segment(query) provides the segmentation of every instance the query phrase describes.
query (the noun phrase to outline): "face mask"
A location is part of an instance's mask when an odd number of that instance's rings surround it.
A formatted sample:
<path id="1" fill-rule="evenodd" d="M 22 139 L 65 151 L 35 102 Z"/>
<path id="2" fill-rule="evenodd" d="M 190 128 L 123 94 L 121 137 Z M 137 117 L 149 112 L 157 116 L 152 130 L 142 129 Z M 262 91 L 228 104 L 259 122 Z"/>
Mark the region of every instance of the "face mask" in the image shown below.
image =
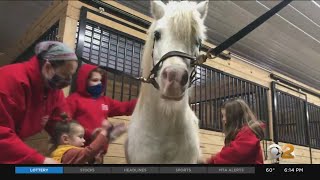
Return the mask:
<path id="1" fill-rule="evenodd" d="M 101 83 L 98 84 L 93 86 L 88 86 L 87 89 L 88 93 L 92 95 L 94 98 L 98 98 L 101 94 L 103 90 L 103 87 Z"/>
<path id="2" fill-rule="evenodd" d="M 52 89 L 62 89 L 70 85 L 71 84 L 71 80 L 67 80 L 58 75 L 55 74 L 50 80 L 48 80 L 49 87 Z"/>

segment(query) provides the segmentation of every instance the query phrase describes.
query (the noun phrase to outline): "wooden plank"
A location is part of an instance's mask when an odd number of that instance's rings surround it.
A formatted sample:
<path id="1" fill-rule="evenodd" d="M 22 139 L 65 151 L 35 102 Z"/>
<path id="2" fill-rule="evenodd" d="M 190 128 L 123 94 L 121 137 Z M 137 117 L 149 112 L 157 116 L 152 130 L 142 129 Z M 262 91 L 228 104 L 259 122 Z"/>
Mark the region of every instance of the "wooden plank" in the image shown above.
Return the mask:
<path id="1" fill-rule="evenodd" d="M 130 13 L 136 16 L 146 20 L 150 22 L 154 21 L 153 20 L 152 18 L 141 13 L 125 6 L 121 4 L 116 2 L 116 1 L 103 0 L 104 2 L 120 9 Z"/>
<path id="2" fill-rule="evenodd" d="M 104 159 L 104 164 L 127 164 L 126 159 L 123 157 L 115 157 L 105 156 Z"/>
<path id="3" fill-rule="evenodd" d="M 79 20 L 80 16 L 80 9 L 82 6 L 100 13 L 107 16 L 115 19 L 140 29 L 144 31 L 147 31 L 147 29 L 135 24 L 125 20 L 119 17 L 113 15 L 107 12 L 100 12 L 100 10 L 98 9 L 81 2 L 77 1 L 74 1 L 70 3 L 71 8 L 70 6 L 71 11 L 68 14 L 68 16 L 76 20 Z M 105 24 L 103 25 L 109 26 L 109 24 Z M 96 22 L 99 22 L 100 24 L 104 24 L 98 21 Z"/>
<path id="4" fill-rule="evenodd" d="M 87 18 L 96 22 L 98 22 L 102 24 L 105 24 L 114 29 L 116 29 L 121 30 L 121 31 L 136 37 L 142 40 L 145 40 L 147 37 L 148 36 L 144 33 L 142 33 L 133 29 L 110 20 L 94 14 L 89 12 L 87 15 Z"/>
<path id="5" fill-rule="evenodd" d="M 125 157 L 124 149 L 124 145 L 122 144 L 110 144 L 108 150 L 107 154 L 105 155 L 109 156 L 124 157 Z"/>
<path id="6" fill-rule="evenodd" d="M 200 143 L 200 147 L 202 151 L 202 153 L 207 154 L 215 154 L 221 151 L 222 147 L 223 147 L 222 145 L 218 145 L 206 144 Z"/>
<path id="7" fill-rule="evenodd" d="M 24 142 L 32 148 L 36 150 L 40 153 L 44 155 L 48 155 L 48 151 L 49 143 L 48 138 L 44 138 L 40 139 L 35 139 L 26 141 Z"/>
<path id="8" fill-rule="evenodd" d="M 48 133 L 47 132 L 43 130 L 43 131 L 40 132 L 32 136 L 25 139 L 24 141 L 27 141 L 39 139 L 46 139 L 44 138 L 48 139 L 49 137 Z"/>
<path id="9" fill-rule="evenodd" d="M 216 59 L 211 59 L 207 60 L 204 64 L 223 71 L 232 75 L 243 78 L 256 83 L 266 87 L 270 87 L 270 80 L 269 73 L 260 69 L 254 67 L 254 66 L 240 62 L 241 61 L 234 58 L 233 59 L 232 57 L 230 61 L 226 61 L 219 58 L 214 58 Z"/>
<path id="10" fill-rule="evenodd" d="M 200 142 L 205 144 L 214 145 L 223 146 L 224 144 L 224 137 L 213 135 L 211 135 L 199 133 L 200 141 Z"/>
<path id="11" fill-rule="evenodd" d="M 75 20 L 69 17 L 62 17 L 59 21 L 64 23 L 64 28 L 62 27 L 60 28 L 59 26 L 59 31 L 61 28 L 61 32 L 59 33 L 59 37 L 63 37 L 61 39 L 63 43 L 67 44 L 70 47 L 74 49 L 76 48 L 75 40 L 76 36 L 77 26 L 77 20 Z"/>

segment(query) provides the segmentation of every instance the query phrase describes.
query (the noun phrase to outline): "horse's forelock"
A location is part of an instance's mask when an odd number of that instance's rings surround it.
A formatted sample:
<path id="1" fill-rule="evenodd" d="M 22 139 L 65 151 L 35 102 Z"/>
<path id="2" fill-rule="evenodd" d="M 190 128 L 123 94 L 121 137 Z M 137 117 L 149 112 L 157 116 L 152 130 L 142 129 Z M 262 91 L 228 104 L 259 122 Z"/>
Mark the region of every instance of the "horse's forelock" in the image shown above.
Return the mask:
<path id="1" fill-rule="evenodd" d="M 206 30 L 200 17 L 196 17 L 194 13 L 195 11 L 196 3 L 194 2 L 189 2 L 185 1 L 183 2 L 170 2 L 167 6 L 167 10 L 166 14 L 167 18 L 169 18 L 168 28 L 170 28 L 172 32 L 178 40 L 182 40 L 186 44 L 190 45 L 194 43 L 195 38 L 198 38 L 198 36 L 203 39 L 205 38 L 205 30 Z"/>

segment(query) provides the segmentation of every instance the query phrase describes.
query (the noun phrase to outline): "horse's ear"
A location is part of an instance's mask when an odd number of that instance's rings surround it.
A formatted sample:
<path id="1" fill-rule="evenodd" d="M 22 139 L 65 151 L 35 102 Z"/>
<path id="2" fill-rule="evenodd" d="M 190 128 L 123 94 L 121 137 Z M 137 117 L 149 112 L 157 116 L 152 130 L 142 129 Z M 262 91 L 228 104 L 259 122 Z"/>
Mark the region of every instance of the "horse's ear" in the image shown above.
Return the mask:
<path id="1" fill-rule="evenodd" d="M 151 12 L 154 18 L 157 20 L 163 17 L 164 13 L 164 12 L 166 5 L 161 1 L 153 0 L 155 1 L 151 1 Z"/>
<path id="2" fill-rule="evenodd" d="M 201 16 L 201 19 L 204 19 L 206 17 L 208 9 L 208 5 L 209 1 L 208 0 L 204 0 L 206 1 L 203 1 L 197 4 L 197 9 Z"/>

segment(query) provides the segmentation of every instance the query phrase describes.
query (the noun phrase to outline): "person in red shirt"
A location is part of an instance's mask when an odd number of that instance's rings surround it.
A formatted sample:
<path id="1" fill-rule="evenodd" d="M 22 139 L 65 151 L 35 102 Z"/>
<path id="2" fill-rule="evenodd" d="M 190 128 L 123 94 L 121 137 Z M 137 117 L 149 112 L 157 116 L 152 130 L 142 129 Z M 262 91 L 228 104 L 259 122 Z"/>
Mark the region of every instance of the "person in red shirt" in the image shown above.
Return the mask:
<path id="1" fill-rule="evenodd" d="M 138 100 L 134 99 L 130 101 L 122 102 L 111 98 L 107 96 L 102 96 L 105 90 L 106 80 L 106 73 L 101 69 L 96 66 L 88 64 L 85 64 L 80 67 L 77 77 L 76 91 L 66 98 L 69 110 L 70 110 L 72 118 L 77 120 L 85 129 L 84 139 L 85 139 L 87 144 L 91 143 L 93 137 L 97 131 L 101 130 L 101 125 L 105 123 L 109 117 L 127 115 L 131 115 L 135 107 L 137 101 Z M 125 124 L 120 124 L 113 127 L 114 128 L 122 128 Z"/>
<path id="2" fill-rule="evenodd" d="M 260 143 L 260 141 L 264 136 L 263 124 L 258 121 L 250 109 L 246 102 L 240 99 L 235 100 L 228 101 L 224 103 L 221 109 L 222 119 L 224 126 L 225 141 L 225 145 L 220 152 L 208 159 L 206 163 L 211 164 L 264 164 L 262 150 Z"/>
<path id="3" fill-rule="evenodd" d="M 104 151 L 105 146 L 111 141 L 114 140 L 110 137 L 121 135 L 119 132 L 115 132 L 115 128 L 111 131 L 111 124 L 105 124 L 97 134 L 95 138 L 88 146 L 84 146 L 85 141 L 84 136 L 84 129 L 77 121 L 73 120 L 69 120 L 67 114 L 62 114 L 64 120 L 57 123 L 54 129 L 53 135 L 51 139 L 52 146 L 50 152 L 50 156 L 55 160 L 63 164 L 87 164 L 93 161 L 100 162 L 102 161 L 100 153 Z"/>
<path id="4" fill-rule="evenodd" d="M 35 55 L 29 61 L 8 65 L 0 68 L 0 159 L 0 164 L 51 164 L 57 162 L 50 158 L 47 158 L 23 142 L 23 140 L 40 132 L 45 128 L 51 135 L 53 124 L 58 121 L 61 113 L 65 111 L 66 106 L 65 99 L 62 89 L 70 84 L 72 75 L 75 73 L 78 65 L 77 57 L 74 51 L 61 42 L 51 41 L 44 41 L 36 45 L 35 50 Z"/>

